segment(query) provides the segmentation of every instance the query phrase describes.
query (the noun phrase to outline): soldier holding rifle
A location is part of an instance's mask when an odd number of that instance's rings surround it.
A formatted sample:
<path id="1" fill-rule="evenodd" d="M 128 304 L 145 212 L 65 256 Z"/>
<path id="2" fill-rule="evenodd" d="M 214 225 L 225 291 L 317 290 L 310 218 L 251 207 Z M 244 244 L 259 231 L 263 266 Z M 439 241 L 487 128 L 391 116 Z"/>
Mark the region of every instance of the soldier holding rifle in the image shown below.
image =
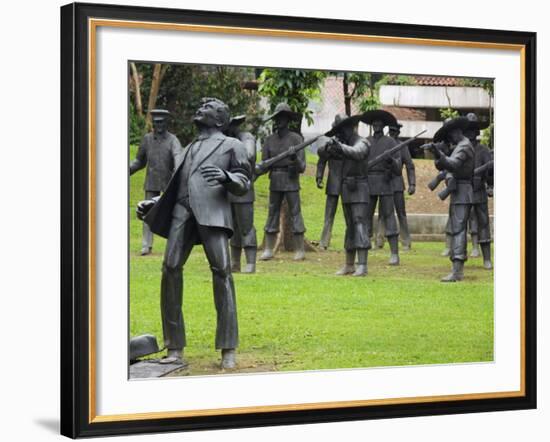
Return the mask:
<path id="1" fill-rule="evenodd" d="M 440 280 L 444 282 L 453 282 L 462 280 L 464 276 L 464 263 L 467 259 L 467 225 L 473 201 L 473 189 L 472 182 L 474 171 L 475 152 L 470 142 L 462 133 L 468 128 L 469 120 L 465 117 L 458 117 L 446 121 L 434 136 L 434 142 L 448 141 L 451 146 L 451 152 L 449 156 L 439 149 L 437 144 L 430 144 L 426 147 L 434 154 L 436 169 L 452 173 L 452 182 L 448 184 L 451 199 L 449 209 L 449 227 L 451 238 L 450 258 L 452 262 L 452 272 Z"/>
<path id="2" fill-rule="evenodd" d="M 488 184 L 489 174 L 492 169 L 490 166 L 492 160 L 490 152 L 488 148 L 477 140 L 481 129 L 485 128 L 489 125 L 481 123 L 478 118 L 474 113 L 470 113 L 466 116 L 469 122 L 464 134 L 470 141 L 474 148 L 475 152 L 475 169 L 473 181 L 473 202 L 471 219 L 474 218 L 477 236 L 477 241 L 481 249 L 485 269 L 492 269 L 491 254 L 491 239 L 490 222 L 488 204 L 488 198 L 489 192 L 492 196 L 492 191 L 488 192 Z M 481 168 L 485 166 L 485 170 Z"/>
<path id="3" fill-rule="evenodd" d="M 291 228 L 294 237 L 295 251 L 294 260 L 301 260 L 305 259 L 304 240 L 305 227 L 301 211 L 300 196 L 300 174 L 304 172 L 306 167 L 305 154 L 304 150 L 293 149 L 303 141 L 302 136 L 289 130 L 289 121 L 299 119 L 299 114 L 292 111 L 287 103 L 279 103 L 276 107 L 274 113 L 266 120 L 273 120 L 273 133 L 266 138 L 262 151 L 262 162 L 256 168 L 257 176 L 269 171 L 270 186 L 268 215 L 265 226 L 265 248 L 260 260 L 268 260 L 273 258 L 276 238 L 280 228 L 280 211 L 283 199 L 286 199 L 291 219 Z M 271 165 L 268 161 L 284 153 L 284 158 Z"/>
<path id="4" fill-rule="evenodd" d="M 369 238 L 373 236 L 373 219 L 377 203 L 379 203 L 379 216 L 383 219 L 385 234 L 390 246 L 391 255 L 388 265 L 399 265 L 398 242 L 399 231 L 396 219 L 393 196 L 392 178 L 401 174 L 402 169 L 399 152 L 389 155 L 384 160 L 368 169 L 368 181 L 370 194 L 369 209 Z M 367 140 L 370 146 L 368 160 L 370 161 L 396 145 L 396 141 L 392 138 L 383 134 L 384 127 L 398 124 L 394 116 L 390 113 L 383 110 L 373 110 L 363 114 L 362 121 L 372 126 L 373 134 Z"/>
<path id="5" fill-rule="evenodd" d="M 237 195 L 229 193 L 228 196 L 231 206 L 235 234 L 230 239 L 231 252 L 232 272 L 241 272 L 241 255 L 243 248 L 245 253 L 246 266 L 242 273 L 254 273 L 256 265 L 257 239 L 256 232 L 254 225 L 254 206 L 255 196 L 253 182 L 252 178 L 250 187 L 244 195 Z M 245 115 L 240 115 L 232 118 L 224 134 L 230 137 L 235 138 L 242 142 L 246 149 L 247 156 L 250 163 L 251 170 L 254 171 L 256 160 L 256 141 L 254 136 L 249 132 L 240 130 L 241 125 L 245 120 Z"/>
<path id="6" fill-rule="evenodd" d="M 346 224 L 345 239 L 346 263 L 336 274 L 341 275 L 353 274 L 353 276 L 367 276 L 367 261 L 368 251 L 371 247 L 368 231 L 368 213 L 369 193 L 367 173 L 367 158 L 369 149 L 368 142 L 357 134 L 355 129 L 362 116 L 357 115 L 349 117 L 344 114 L 337 114 L 335 118 L 331 131 L 327 132 L 326 136 L 334 136 L 323 149 L 325 155 L 330 159 L 339 159 L 342 163 L 342 181 L 341 185 L 343 210 Z M 355 267 L 355 255 L 359 264 Z"/>

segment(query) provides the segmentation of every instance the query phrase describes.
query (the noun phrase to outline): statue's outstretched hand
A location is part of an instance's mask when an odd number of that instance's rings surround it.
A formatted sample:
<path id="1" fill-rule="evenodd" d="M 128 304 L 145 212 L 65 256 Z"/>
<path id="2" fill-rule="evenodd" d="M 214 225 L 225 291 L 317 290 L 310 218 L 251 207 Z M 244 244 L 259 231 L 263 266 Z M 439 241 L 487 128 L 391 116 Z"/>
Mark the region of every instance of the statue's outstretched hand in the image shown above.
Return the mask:
<path id="1" fill-rule="evenodd" d="M 225 172 L 220 168 L 216 166 L 210 165 L 205 165 L 200 168 L 201 173 L 211 187 L 221 183 L 227 182 L 228 178 Z"/>
<path id="2" fill-rule="evenodd" d="M 137 218 L 141 220 L 147 215 L 151 208 L 155 205 L 156 201 L 157 200 L 151 199 L 149 200 L 145 200 L 138 202 L 136 210 Z"/>

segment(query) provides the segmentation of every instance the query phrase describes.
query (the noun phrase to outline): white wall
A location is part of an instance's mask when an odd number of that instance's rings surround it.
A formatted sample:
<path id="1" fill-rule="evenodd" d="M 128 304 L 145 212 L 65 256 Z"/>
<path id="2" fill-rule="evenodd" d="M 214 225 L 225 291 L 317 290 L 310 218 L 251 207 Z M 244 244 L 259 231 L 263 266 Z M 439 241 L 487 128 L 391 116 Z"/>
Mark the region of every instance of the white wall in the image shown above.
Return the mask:
<path id="1" fill-rule="evenodd" d="M 481 88 L 473 87 L 456 87 L 434 86 L 413 86 L 383 85 L 380 89 L 380 100 L 383 105 L 391 106 L 406 107 L 447 108 L 480 108 L 485 109 L 489 107 L 490 103 L 490 98 L 487 92 Z"/>
<path id="2" fill-rule="evenodd" d="M 59 268 L 58 261 L 59 199 L 59 136 L 58 132 L 59 62 L 59 0 L 8 2 L 3 7 L 4 22 L 1 28 L 3 62 L 0 77 L 2 88 L 2 162 L 3 218 L 0 326 L 3 333 L 4 346 L 1 379 L 3 422 L 0 432 L 3 441 L 41 441 L 58 440 L 59 373 Z M 542 256 L 543 247 L 550 251 L 547 234 L 540 230 L 537 247 L 539 251 L 539 410 L 294 426 L 120 438 L 124 441 L 239 441 L 366 441 L 516 441 L 521 440 L 544 441 L 550 432 L 549 350 L 550 326 L 546 285 L 542 278 L 546 256 Z M 125 4 L 348 19 L 538 31 L 539 161 L 539 226 L 549 219 L 548 199 L 542 196 L 550 184 L 550 174 L 542 174 L 542 164 L 548 161 L 548 151 L 543 144 L 550 136 L 546 122 L 550 121 L 550 110 L 542 104 L 550 101 L 550 95 L 544 83 L 550 78 L 550 35 L 542 1 L 527 0 L 513 7 L 502 7 L 502 3 L 463 0 L 458 8 L 443 7 L 440 0 L 418 1 L 395 0 L 391 5 L 343 0 L 339 2 L 299 2 L 288 0 L 273 2 L 212 0 L 208 3 L 191 0 L 118 0 Z M 40 96 L 42 107 L 29 100 Z M 40 142 L 32 138 L 34 133 L 40 135 Z"/>

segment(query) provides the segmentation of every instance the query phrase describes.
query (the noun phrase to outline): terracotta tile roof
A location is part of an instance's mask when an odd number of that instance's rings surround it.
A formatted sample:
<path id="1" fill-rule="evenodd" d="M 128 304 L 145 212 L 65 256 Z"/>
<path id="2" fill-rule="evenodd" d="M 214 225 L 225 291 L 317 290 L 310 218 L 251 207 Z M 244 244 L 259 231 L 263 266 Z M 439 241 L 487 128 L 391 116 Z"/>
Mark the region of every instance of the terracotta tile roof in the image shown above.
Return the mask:
<path id="1" fill-rule="evenodd" d="M 427 76 L 415 76 L 415 80 L 418 85 L 425 86 L 461 86 L 460 79 L 455 77 L 449 77 Z"/>
<path id="2" fill-rule="evenodd" d="M 421 109 L 403 107 L 389 106 L 382 106 L 382 109 L 387 111 L 393 114 L 396 118 L 398 120 L 421 121 L 425 121 L 427 118 L 426 111 Z"/>

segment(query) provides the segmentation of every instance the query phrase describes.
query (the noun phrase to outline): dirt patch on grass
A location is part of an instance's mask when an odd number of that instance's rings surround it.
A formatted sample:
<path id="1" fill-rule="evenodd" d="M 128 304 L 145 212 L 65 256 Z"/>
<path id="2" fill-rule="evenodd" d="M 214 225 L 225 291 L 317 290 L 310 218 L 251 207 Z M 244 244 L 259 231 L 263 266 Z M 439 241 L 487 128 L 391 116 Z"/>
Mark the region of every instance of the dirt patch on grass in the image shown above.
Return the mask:
<path id="1" fill-rule="evenodd" d="M 237 365 L 236 369 L 230 370 L 222 370 L 220 367 L 220 358 L 218 353 L 215 359 L 202 359 L 197 360 L 192 358 L 187 359 L 188 367 L 174 371 L 165 377 L 193 376 L 215 375 L 230 374 L 252 373 L 269 372 L 273 372 L 278 370 L 275 364 L 260 360 L 255 355 L 247 353 L 241 353 L 237 352 Z"/>

